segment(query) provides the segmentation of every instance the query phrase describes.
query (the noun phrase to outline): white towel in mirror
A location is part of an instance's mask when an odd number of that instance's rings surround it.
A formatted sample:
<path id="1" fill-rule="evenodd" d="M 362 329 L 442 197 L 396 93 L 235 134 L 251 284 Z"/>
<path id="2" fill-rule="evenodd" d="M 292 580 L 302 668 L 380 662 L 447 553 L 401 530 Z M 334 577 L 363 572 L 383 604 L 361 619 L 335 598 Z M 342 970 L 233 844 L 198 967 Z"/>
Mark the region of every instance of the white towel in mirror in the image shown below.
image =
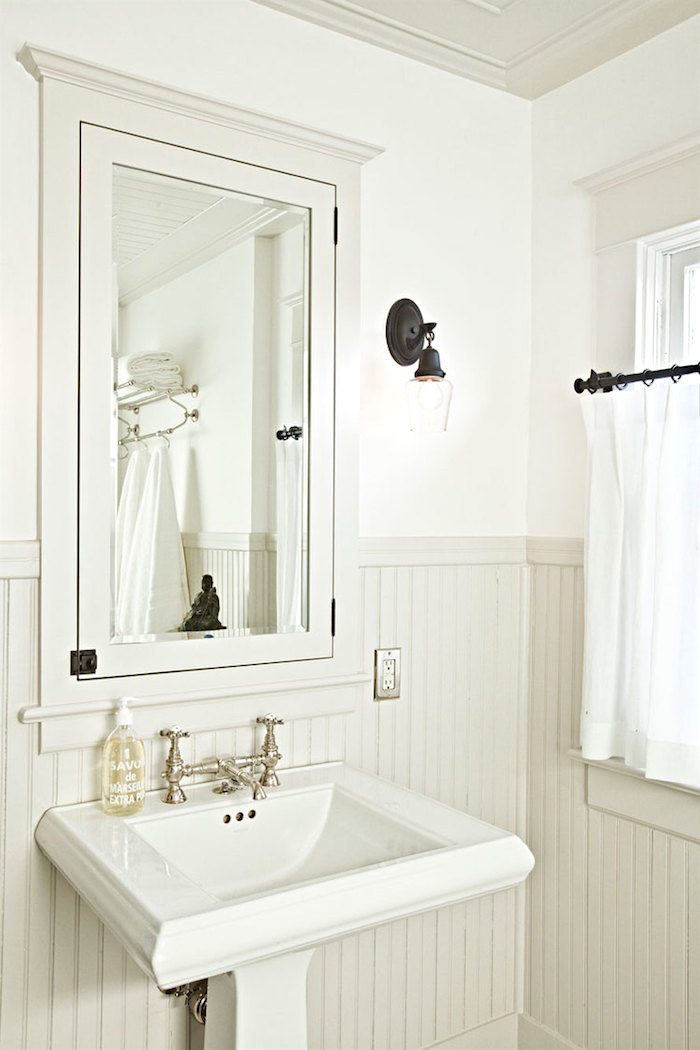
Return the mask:
<path id="1" fill-rule="evenodd" d="M 136 521 L 130 549 L 122 564 L 122 585 L 118 600 L 116 622 L 117 633 L 123 635 L 158 634 L 176 630 L 190 607 L 185 562 L 166 448 L 160 447 L 152 452 L 140 507 Z"/>
<path id="2" fill-rule="evenodd" d="M 145 486 L 149 463 L 149 455 L 147 446 L 137 445 L 129 457 L 118 506 L 115 539 L 115 580 L 117 603 L 122 590 L 122 574 L 128 555 L 132 548 L 135 529 Z"/>
<path id="3" fill-rule="evenodd" d="M 152 386 L 159 390 L 181 390 L 183 385 L 180 366 L 172 353 L 165 351 L 145 351 L 132 354 L 127 360 L 127 372 L 134 381 L 145 386 Z"/>

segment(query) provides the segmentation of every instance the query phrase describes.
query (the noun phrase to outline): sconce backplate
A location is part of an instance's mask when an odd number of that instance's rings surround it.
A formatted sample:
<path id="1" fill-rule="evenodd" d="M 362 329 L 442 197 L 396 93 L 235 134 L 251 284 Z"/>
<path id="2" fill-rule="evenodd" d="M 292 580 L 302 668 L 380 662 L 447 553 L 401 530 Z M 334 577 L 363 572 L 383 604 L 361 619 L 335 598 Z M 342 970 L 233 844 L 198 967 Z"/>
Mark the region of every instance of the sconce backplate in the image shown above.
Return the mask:
<path id="1" fill-rule="evenodd" d="M 393 304 L 388 313 L 386 325 L 386 338 L 388 347 L 392 357 L 399 365 L 406 366 L 414 364 L 418 359 L 425 343 L 424 332 L 424 322 L 422 314 L 416 303 L 409 299 L 405 298 L 397 301 Z"/>

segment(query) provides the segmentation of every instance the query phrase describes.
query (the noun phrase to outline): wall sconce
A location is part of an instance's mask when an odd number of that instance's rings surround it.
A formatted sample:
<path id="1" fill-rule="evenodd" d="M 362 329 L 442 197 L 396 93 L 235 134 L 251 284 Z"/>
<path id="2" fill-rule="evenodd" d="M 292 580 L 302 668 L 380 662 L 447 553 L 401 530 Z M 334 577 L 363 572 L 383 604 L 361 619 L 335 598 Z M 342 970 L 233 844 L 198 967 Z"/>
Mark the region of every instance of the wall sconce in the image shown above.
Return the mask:
<path id="1" fill-rule="evenodd" d="M 409 407 L 409 429 L 419 432 L 440 432 L 446 429 L 453 388 L 441 367 L 439 353 L 433 346 L 435 322 L 424 322 L 420 309 L 412 300 L 403 298 L 395 302 L 389 310 L 386 325 L 386 339 L 391 356 L 401 367 L 419 363 L 413 378 L 406 384 Z"/>

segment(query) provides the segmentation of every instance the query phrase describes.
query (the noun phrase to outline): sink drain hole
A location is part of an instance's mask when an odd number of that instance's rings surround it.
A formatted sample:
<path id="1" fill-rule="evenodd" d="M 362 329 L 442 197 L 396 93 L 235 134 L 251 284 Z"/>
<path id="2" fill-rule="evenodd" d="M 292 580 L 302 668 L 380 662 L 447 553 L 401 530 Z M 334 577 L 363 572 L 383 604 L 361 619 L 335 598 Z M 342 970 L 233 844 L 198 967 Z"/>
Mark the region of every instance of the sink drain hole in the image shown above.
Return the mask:
<path id="1" fill-rule="evenodd" d="M 241 812 L 237 812 L 236 815 L 236 820 L 240 822 L 244 819 L 244 814 Z"/>
<path id="2" fill-rule="evenodd" d="M 230 823 L 231 819 L 230 813 L 223 816 L 223 822 L 226 824 Z"/>
<path id="3" fill-rule="evenodd" d="M 256 811 L 254 810 L 250 810 L 248 813 L 248 817 L 252 819 L 253 818 L 256 816 Z"/>

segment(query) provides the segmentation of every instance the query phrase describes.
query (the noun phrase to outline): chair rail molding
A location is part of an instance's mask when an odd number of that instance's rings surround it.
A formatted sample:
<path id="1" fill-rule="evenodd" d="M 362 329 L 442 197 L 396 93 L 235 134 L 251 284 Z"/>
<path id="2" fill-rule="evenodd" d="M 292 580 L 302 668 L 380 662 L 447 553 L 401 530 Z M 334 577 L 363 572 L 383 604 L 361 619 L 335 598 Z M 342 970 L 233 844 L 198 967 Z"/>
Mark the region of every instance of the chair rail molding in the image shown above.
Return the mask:
<path id="1" fill-rule="evenodd" d="M 40 545 L 38 540 L 22 540 L 20 541 L 0 541 L 0 579 L 34 579 L 40 576 Z"/>
<path id="2" fill-rule="evenodd" d="M 365 537 L 360 540 L 360 567 L 384 567 L 445 565 L 516 564 L 581 565 L 583 561 L 583 542 L 582 538 L 520 536 L 486 537 Z"/>

